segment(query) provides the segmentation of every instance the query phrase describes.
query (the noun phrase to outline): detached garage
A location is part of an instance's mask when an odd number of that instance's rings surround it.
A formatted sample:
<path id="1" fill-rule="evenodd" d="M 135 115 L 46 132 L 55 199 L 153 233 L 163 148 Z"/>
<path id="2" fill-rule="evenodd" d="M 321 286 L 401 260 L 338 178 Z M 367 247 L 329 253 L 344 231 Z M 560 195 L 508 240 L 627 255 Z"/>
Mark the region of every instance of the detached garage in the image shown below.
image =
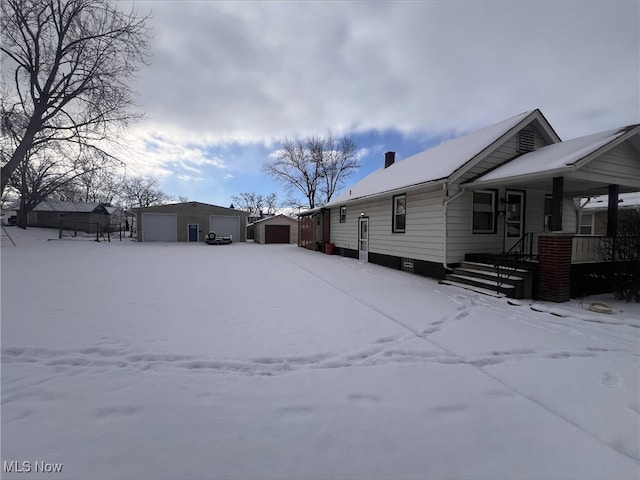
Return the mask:
<path id="1" fill-rule="evenodd" d="M 294 219 L 281 214 L 276 216 L 265 218 L 254 222 L 255 234 L 255 242 L 264 244 L 267 243 L 297 243 L 298 237 L 297 221 Z"/>
<path id="2" fill-rule="evenodd" d="M 180 203 L 140 208 L 136 209 L 137 215 L 137 240 L 148 242 L 156 241 L 163 242 L 204 242 L 206 234 L 212 231 L 219 236 L 232 236 L 234 242 L 241 241 L 246 241 L 246 222 L 247 212 L 199 202 L 185 202 Z"/>

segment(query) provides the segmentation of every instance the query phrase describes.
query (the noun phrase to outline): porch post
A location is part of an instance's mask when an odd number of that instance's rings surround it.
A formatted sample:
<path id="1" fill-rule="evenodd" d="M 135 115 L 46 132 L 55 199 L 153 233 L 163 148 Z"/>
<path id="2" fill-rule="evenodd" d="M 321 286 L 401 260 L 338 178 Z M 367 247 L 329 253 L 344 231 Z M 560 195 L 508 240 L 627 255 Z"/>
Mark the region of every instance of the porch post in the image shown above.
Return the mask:
<path id="1" fill-rule="evenodd" d="M 618 215 L 618 208 L 619 190 L 619 186 L 615 184 L 610 184 L 608 188 L 608 203 L 607 226 L 607 237 L 617 237 Z"/>
<path id="2" fill-rule="evenodd" d="M 562 206 L 564 177 L 553 177 L 553 183 L 551 207 L 550 230 L 553 232 L 562 231 Z"/>

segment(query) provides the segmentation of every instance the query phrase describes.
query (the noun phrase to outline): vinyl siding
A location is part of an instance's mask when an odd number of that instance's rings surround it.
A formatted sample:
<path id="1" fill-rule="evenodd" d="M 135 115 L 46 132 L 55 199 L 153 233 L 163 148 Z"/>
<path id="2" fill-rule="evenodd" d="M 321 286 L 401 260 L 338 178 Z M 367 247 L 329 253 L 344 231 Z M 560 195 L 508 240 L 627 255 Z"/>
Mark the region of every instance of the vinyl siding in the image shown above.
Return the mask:
<path id="1" fill-rule="evenodd" d="M 464 260 L 465 253 L 502 253 L 504 249 L 504 215 L 497 215 L 497 233 L 483 234 L 473 234 L 472 226 L 473 192 L 468 190 L 449 205 L 447 215 L 447 263 L 458 263 Z M 544 233 L 544 211 L 545 195 L 552 192 L 526 190 L 525 205 L 524 231 L 536 234 Z M 563 204 L 563 233 L 575 233 L 577 218 L 575 205 L 571 198 L 565 198 Z M 498 200 L 505 197 L 505 191 L 510 188 L 500 187 L 498 191 Z M 505 209 L 498 202 L 498 210 Z"/>
<path id="2" fill-rule="evenodd" d="M 599 179 L 608 178 L 613 182 L 625 185 L 631 181 L 640 187 L 640 155 L 627 141 L 617 146 L 597 159 L 590 162 L 586 165 L 578 170 L 578 175 L 589 175 Z"/>
<path id="3" fill-rule="evenodd" d="M 367 202 L 355 202 L 347 204 L 346 223 L 339 223 L 339 206 L 332 208 L 331 221 L 331 242 L 341 248 L 357 249 L 358 219 L 363 212 L 369 219 L 369 248 L 370 252 L 435 262 L 442 262 L 443 225 L 442 188 L 438 186 L 406 193 L 407 205 L 405 233 L 392 233 L 392 195 Z"/>
<path id="4" fill-rule="evenodd" d="M 456 182 L 461 183 L 472 180 L 492 169 L 514 158 L 520 154 L 517 150 L 517 133 L 500 145 L 486 157 L 481 160 L 471 167 L 468 171 L 464 172 Z M 534 146 L 537 149 L 547 145 L 540 131 L 530 124 L 527 128 L 533 128 L 535 132 Z"/>

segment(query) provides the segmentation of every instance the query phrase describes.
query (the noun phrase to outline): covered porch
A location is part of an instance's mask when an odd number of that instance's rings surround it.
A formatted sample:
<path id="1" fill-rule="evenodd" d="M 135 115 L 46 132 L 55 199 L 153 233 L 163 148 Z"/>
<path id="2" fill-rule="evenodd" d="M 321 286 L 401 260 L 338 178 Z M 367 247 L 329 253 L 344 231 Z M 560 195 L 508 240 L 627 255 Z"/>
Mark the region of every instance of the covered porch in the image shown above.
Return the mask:
<path id="1" fill-rule="evenodd" d="M 496 267 L 498 280 L 507 279 L 521 268 L 534 272 L 533 296 L 544 300 L 567 301 L 572 293 L 572 278 L 576 280 L 576 272 L 596 272 L 601 269 L 595 265 L 618 260 L 613 249 L 619 236 L 619 194 L 640 191 L 640 125 L 627 127 L 547 146 L 521 156 L 466 184 L 465 189 L 488 191 L 493 188 L 503 192 L 495 214 L 504 218 L 504 240 L 496 237 L 496 242 L 503 241 L 502 251 L 470 254 L 464 257 L 468 261 L 490 263 Z M 585 235 L 581 233 L 581 218 L 586 198 L 607 195 L 606 234 L 601 236 Z M 529 192 L 544 192 L 544 203 L 528 204 Z M 544 217 L 544 222 L 529 222 L 531 216 Z"/>

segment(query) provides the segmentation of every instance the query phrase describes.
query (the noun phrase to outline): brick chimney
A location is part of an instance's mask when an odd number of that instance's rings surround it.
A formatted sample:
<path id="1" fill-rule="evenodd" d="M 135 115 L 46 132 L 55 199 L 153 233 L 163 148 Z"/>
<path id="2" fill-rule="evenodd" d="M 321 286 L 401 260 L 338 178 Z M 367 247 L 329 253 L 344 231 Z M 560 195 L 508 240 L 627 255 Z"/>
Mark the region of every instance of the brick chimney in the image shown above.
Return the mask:
<path id="1" fill-rule="evenodd" d="M 385 161 L 384 168 L 387 168 L 393 164 L 394 164 L 395 160 L 395 152 L 386 152 L 385 155 Z"/>

